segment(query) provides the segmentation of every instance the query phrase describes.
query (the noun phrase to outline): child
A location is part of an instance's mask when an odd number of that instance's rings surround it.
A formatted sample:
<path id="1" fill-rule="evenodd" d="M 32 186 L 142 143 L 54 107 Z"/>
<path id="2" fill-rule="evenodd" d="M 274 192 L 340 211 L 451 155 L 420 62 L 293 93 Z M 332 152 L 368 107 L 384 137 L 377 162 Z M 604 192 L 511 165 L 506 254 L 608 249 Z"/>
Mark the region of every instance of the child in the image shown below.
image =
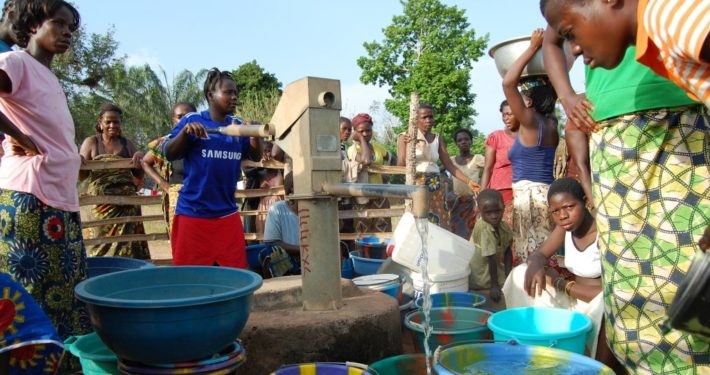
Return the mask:
<path id="1" fill-rule="evenodd" d="M 551 183 L 548 195 L 549 211 L 556 225 L 550 235 L 537 250 L 528 257 L 527 263 L 516 267 L 504 283 L 503 290 L 507 307 L 536 306 L 564 308 L 582 312 L 591 318 L 595 329 L 588 336 L 588 349 L 592 357 L 604 354 L 609 358 L 609 350 L 603 338 L 600 342 L 603 349 L 597 353 L 597 345 L 603 312 L 601 277 L 601 263 L 599 251 L 596 245 L 597 231 L 593 216 L 586 207 L 587 201 L 583 188 L 574 178 L 562 178 Z M 565 249 L 565 267 L 576 277 L 569 281 L 552 268 L 545 267 L 548 261 L 563 245 Z"/>
<path id="2" fill-rule="evenodd" d="M 81 161 L 75 141 L 75 129 L 64 92 L 57 78 L 50 70 L 53 57 L 67 51 L 80 22 L 79 14 L 73 6 L 62 0 L 15 1 L 17 14 L 12 21 L 18 44 L 26 49 L 0 54 L 0 129 L 7 137 L 4 143 L 5 152 L 0 168 L 0 214 L 4 229 L 0 235 L 0 271 L 8 274 L 31 294 L 51 321 L 62 340 L 72 335 L 81 335 L 92 331 L 85 307 L 74 298 L 74 286 L 86 278 L 86 257 L 80 224 L 78 192 L 76 185 Z M 13 361 L 19 373 L 41 372 L 43 363 L 34 361 L 21 361 L 22 366 L 40 366 L 40 368 L 19 368 L 21 362 Z M 13 321 L 14 309 L 3 309 L 2 315 Z M 32 358 L 40 358 L 47 353 L 38 353 Z"/>
<path id="3" fill-rule="evenodd" d="M 208 110 L 200 113 L 191 113 L 182 118 L 172 131 L 164 147 L 166 157 L 170 161 L 182 158 L 184 169 L 183 187 L 179 194 L 172 226 L 171 245 L 174 265 L 216 265 L 247 268 L 246 247 L 241 217 L 237 211 L 235 194 L 237 182 L 241 172 L 241 158 L 248 155 L 252 160 L 259 160 L 261 153 L 261 141 L 257 138 L 227 136 L 213 133 L 208 136 L 207 129 L 242 123 L 239 119 L 232 117 L 237 104 L 237 91 L 236 84 L 230 73 L 213 68 L 208 73 L 204 86 L 204 94 L 208 103 Z"/>
<path id="4" fill-rule="evenodd" d="M 503 91 L 511 111 L 520 124 L 517 136 L 507 154 L 512 166 L 513 207 L 515 242 L 515 251 L 512 262 L 517 265 L 525 262 L 528 255 L 535 251 L 548 236 L 553 226 L 548 214 L 546 198 L 550 183 L 554 180 L 553 168 L 559 137 L 557 129 L 557 119 L 554 112 L 557 96 L 547 77 L 531 77 L 521 78 L 523 70 L 541 47 L 543 40 L 543 30 L 537 29 L 532 34 L 529 46 L 510 67 L 502 81 Z"/>
<path id="5" fill-rule="evenodd" d="M 168 163 L 163 152 L 163 143 L 167 140 L 168 136 L 162 136 L 148 143 L 148 150 L 144 156 L 142 162 L 145 173 L 150 177 L 163 192 L 163 206 L 164 216 L 168 230 L 168 234 L 170 233 L 172 221 L 175 213 L 175 207 L 179 193 L 183 180 L 183 167 L 181 159 L 172 163 Z M 174 127 L 180 120 L 180 119 L 189 113 L 198 111 L 193 104 L 185 102 L 178 102 L 173 107 L 171 119 Z"/>
<path id="6" fill-rule="evenodd" d="M 511 243 L 513 235 L 508 225 L 502 221 L 504 207 L 503 198 L 499 191 L 492 189 L 484 189 L 478 196 L 477 202 L 481 220 L 477 220 L 470 240 L 474 246 L 474 254 L 470 263 L 471 273 L 469 277 L 469 288 L 473 290 L 486 289 L 491 290 L 489 295 L 493 302 L 498 302 L 501 297 L 501 286 L 504 282 L 507 275 L 510 271 L 512 263 Z"/>
<path id="7" fill-rule="evenodd" d="M 600 1 L 540 0 L 541 11 L 551 27 L 572 44 L 575 53 L 584 55 L 585 64 L 611 69 L 620 63 L 628 46 L 634 43 L 637 47 L 636 59 L 660 75 L 669 79 L 710 107 L 710 87 L 707 83 L 710 79 L 710 23 L 706 17 L 710 12 L 710 3 L 706 0 L 612 0 Z"/>

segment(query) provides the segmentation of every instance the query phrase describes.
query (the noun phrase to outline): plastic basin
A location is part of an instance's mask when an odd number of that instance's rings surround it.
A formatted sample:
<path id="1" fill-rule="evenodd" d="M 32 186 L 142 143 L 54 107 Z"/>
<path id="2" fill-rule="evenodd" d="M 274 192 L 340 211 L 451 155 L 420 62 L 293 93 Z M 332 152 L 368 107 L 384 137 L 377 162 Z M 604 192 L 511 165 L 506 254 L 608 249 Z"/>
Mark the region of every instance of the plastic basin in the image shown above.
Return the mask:
<path id="1" fill-rule="evenodd" d="M 432 330 L 428 343 L 431 350 L 435 350 L 438 346 L 475 340 L 489 340 L 491 337 L 491 333 L 486 324 L 492 313 L 485 310 L 469 307 L 443 307 L 441 308 L 432 308 L 430 312 L 430 323 Z M 424 353 L 424 315 L 423 311 L 418 309 L 407 314 L 404 321 L 406 327 L 415 332 L 415 349 L 417 353 Z"/>
<path id="2" fill-rule="evenodd" d="M 355 239 L 355 243 L 362 256 L 366 258 L 378 259 L 382 259 L 386 258 L 386 243 L 382 241 L 376 236 L 366 236 L 359 239 Z"/>
<path id="3" fill-rule="evenodd" d="M 122 359 L 149 364 L 185 362 L 213 355 L 228 346 L 238 337 L 248 318 L 253 292 L 261 286 L 262 280 L 260 276 L 250 271 L 233 268 L 220 267 L 182 266 L 178 267 L 159 267 L 130 270 L 103 275 L 83 281 L 76 286 L 75 291 L 77 298 L 86 303 L 92 325 L 105 344 Z"/>
<path id="4" fill-rule="evenodd" d="M 384 259 L 374 259 L 362 257 L 360 251 L 350 251 L 350 258 L 353 264 L 353 268 L 356 276 L 360 276 L 376 274 L 380 266 L 384 263 Z"/>
<path id="5" fill-rule="evenodd" d="M 97 257 L 87 257 L 87 276 L 90 278 L 110 273 L 133 269 L 152 267 L 156 267 L 149 261 L 123 257 L 105 257 L 99 256 Z"/>
<path id="6" fill-rule="evenodd" d="M 67 349 L 75 356 L 79 358 L 83 374 L 89 375 L 118 374 L 117 361 L 116 355 L 104 344 L 96 333 L 92 333 L 82 336 L 70 336 L 64 343 Z"/>
<path id="7" fill-rule="evenodd" d="M 371 364 L 368 370 L 371 373 L 375 375 L 427 375 L 426 363 L 424 354 L 405 354 L 391 357 L 380 360 Z"/>
<path id="8" fill-rule="evenodd" d="M 376 274 L 372 275 L 368 275 L 356 277 L 352 279 L 353 283 L 363 290 L 369 290 L 382 292 L 394 298 L 399 302 L 402 302 L 401 283 L 399 275 L 393 274 Z"/>
<path id="9" fill-rule="evenodd" d="M 592 323 L 590 318 L 581 313 L 564 309 L 540 307 L 522 307 L 503 310 L 493 314 L 487 324 L 493 333 L 496 340 L 515 340 L 519 343 L 557 348 L 581 354 L 584 352 L 587 333 L 592 329 Z"/>
<path id="10" fill-rule="evenodd" d="M 443 293 L 435 293 L 431 294 L 432 307 L 477 307 L 485 304 L 486 300 L 485 296 L 470 292 L 445 292 Z M 419 296 L 415 302 L 416 308 L 421 308 L 423 303 L 423 296 Z"/>
<path id="11" fill-rule="evenodd" d="M 585 356 L 557 349 L 536 346 L 499 343 L 468 343 L 442 347 L 434 357 L 438 359 L 434 366 L 437 374 L 441 375 L 464 374 L 494 374 L 517 375 L 540 374 L 572 375 L 585 374 L 613 375 L 614 373 L 610 368 L 595 360 Z"/>
<path id="12" fill-rule="evenodd" d="M 272 373 L 272 375 L 301 375 L 305 374 L 314 375 L 368 375 L 372 374 L 365 369 L 346 363 L 304 363 L 302 364 L 284 365 Z"/>

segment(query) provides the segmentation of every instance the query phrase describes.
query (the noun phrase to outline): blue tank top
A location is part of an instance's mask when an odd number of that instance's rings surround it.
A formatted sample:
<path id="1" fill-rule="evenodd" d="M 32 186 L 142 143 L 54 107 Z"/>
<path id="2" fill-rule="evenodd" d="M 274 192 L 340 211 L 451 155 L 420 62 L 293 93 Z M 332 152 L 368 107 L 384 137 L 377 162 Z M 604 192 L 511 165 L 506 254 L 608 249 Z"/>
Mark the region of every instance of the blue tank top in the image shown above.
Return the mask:
<path id="1" fill-rule="evenodd" d="M 512 182 L 514 183 L 522 180 L 526 180 L 534 182 L 550 184 L 554 181 L 553 170 L 556 146 L 546 147 L 542 147 L 542 134 L 545 125 L 541 120 L 538 126 L 538 137 L 536 146 L 526 147 L 520 141 L 520 135 L 516 138 L 508 153 L 508 157 L 512 165 Z"/>

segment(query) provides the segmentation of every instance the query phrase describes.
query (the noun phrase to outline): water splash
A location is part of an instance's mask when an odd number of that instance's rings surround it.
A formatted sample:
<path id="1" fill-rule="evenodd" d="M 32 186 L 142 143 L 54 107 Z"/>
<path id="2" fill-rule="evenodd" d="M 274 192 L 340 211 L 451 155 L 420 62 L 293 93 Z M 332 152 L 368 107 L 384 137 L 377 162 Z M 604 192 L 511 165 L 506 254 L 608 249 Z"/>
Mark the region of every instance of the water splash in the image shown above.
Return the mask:
<path id="1" fill-rule="evenodd" d="M 423 283 L 422 294 L 423 302 L 422 304 L 424 340 L 423 344 L 425 355 L 425 360 L 427 371 L 427 375 L 431 375 L 432 371 L 432 352 L 429 346 L 429 340 L 432 330 L 430 319 L 430 312 L 432 304 L 430 292 L 430 281 L 428 275 L 428 249 L 427 245 L 428 241 L 428 220 L 425 218 L 416 218 L 415 223 L 422 242 L 421 253 L 419 260 Z"/>

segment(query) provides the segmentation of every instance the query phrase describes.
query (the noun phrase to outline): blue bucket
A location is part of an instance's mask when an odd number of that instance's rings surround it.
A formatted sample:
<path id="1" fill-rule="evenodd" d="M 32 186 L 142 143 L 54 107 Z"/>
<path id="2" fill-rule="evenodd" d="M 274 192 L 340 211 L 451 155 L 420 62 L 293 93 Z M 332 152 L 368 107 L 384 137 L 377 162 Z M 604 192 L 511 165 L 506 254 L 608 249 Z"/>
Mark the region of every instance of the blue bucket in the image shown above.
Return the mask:
<path id="1" fill-rule="evenodd" d="M 149 261 L 123 257 L 111 257 L 97 256 L 95 257 L 87 257 L 87 277 L 90 278 L 110 273 L 133 269 L 154 267 L 154 264 Z"/>
<path id="2" fill-rule="evenodd" d="M 431 294 L 432 307 L 477 307 L 485 304 L 486 300 L 485 296 L 470 292 L 444 292 L 442 293 L 435 293 Z M 423 296 L 420 295 L 415 302 L 416 308 L 421 308 L 423 303 Z"/>
<path id="3" fill-rule="evenodd" d="M 367 371 L 367 367 L 368 366 L 350 363 L 303 363 L 305 364 L 284 365 L 275 371 L 270 375 L 299 375 L 303 374 L 320 375 L 371 375 L 371 373 Z"/>
<path id="4" fill-rule="evenodd" d="M 364 289 L 382 292 L 394 298 L 399 302 L 402 302 L 401 283 L 399 275 L 393 274 L 375 274 L 373 275 L 366 275 L 353 278 L 353 283 L 361 289 Z"/>
<path id="5" fill-rule="evenodd" d="M 492 374 L 520 375 L 533 374 L 549 374 L 572 375 L 582 374 L 597 375 L 614 375 L 613 371 L 608 367 L 593 359 L 582 355 L 562 350 L 537 346 L 501 343 L 466 343 L 441 347 L 433 357 L 437 360 L 433 365 L 438 375 L 453 375 L 479 373 Z"/>
<path id="6" fill-rule="evenodd" d="M 492 313 L 481 309 L 467 307 L 443 307 L 430 309 L 430 325 L 432 330 L 428 340 L 429 348 L 434 349 L 439 346 L 478 340 L 489 340 L 492 334 L 486 324 Z M 424 314 L 422 310 L 415 310 L 406 315 L 404 323 L 407 328 L 415 333 L 415 349 L 417 353 L 424 353 Z"/>
<path id="7" fill-rule="evenodd" d="M 522 307 L 503 310 L 492 315 L 488 321 L 489 328 L 493 331 L 494 339 L 506 341 L 511 340 L 526 344 L 557 348 L 580 354 L 584 354 L 585 345 L 587 333 L 592 329 L 592 323 L 590 318 L 579 312 L 556 308 L 534 307 Z"/>
<path id="8" fill-rule="evenodd" d="M 342 258 L 341 271 L 341 277 L 347 279 L 352 279 L 355 277 L 354 273 L 354 269 L 352 261 L 352 259 L 348 258 L 344 258 L 343 260 Z"/>
<path id="9" fill-rule="evenodd" d="M 376 375 L 427 375 L 426 358 L 424 354 L 405 354 L 401 355 L 385 358 L 371 364 L 368 371 Z"/>
<path id="10" fill-rule="evenodd" d="M 365 257 L 362 257 L 360 251 L 350 251 L 350 258 L 352 261 L 354 270 L 356 276 L 360 276 L 376 274 L 380 266 L 384 263 L 384 259 L 373 259 Z"/>

